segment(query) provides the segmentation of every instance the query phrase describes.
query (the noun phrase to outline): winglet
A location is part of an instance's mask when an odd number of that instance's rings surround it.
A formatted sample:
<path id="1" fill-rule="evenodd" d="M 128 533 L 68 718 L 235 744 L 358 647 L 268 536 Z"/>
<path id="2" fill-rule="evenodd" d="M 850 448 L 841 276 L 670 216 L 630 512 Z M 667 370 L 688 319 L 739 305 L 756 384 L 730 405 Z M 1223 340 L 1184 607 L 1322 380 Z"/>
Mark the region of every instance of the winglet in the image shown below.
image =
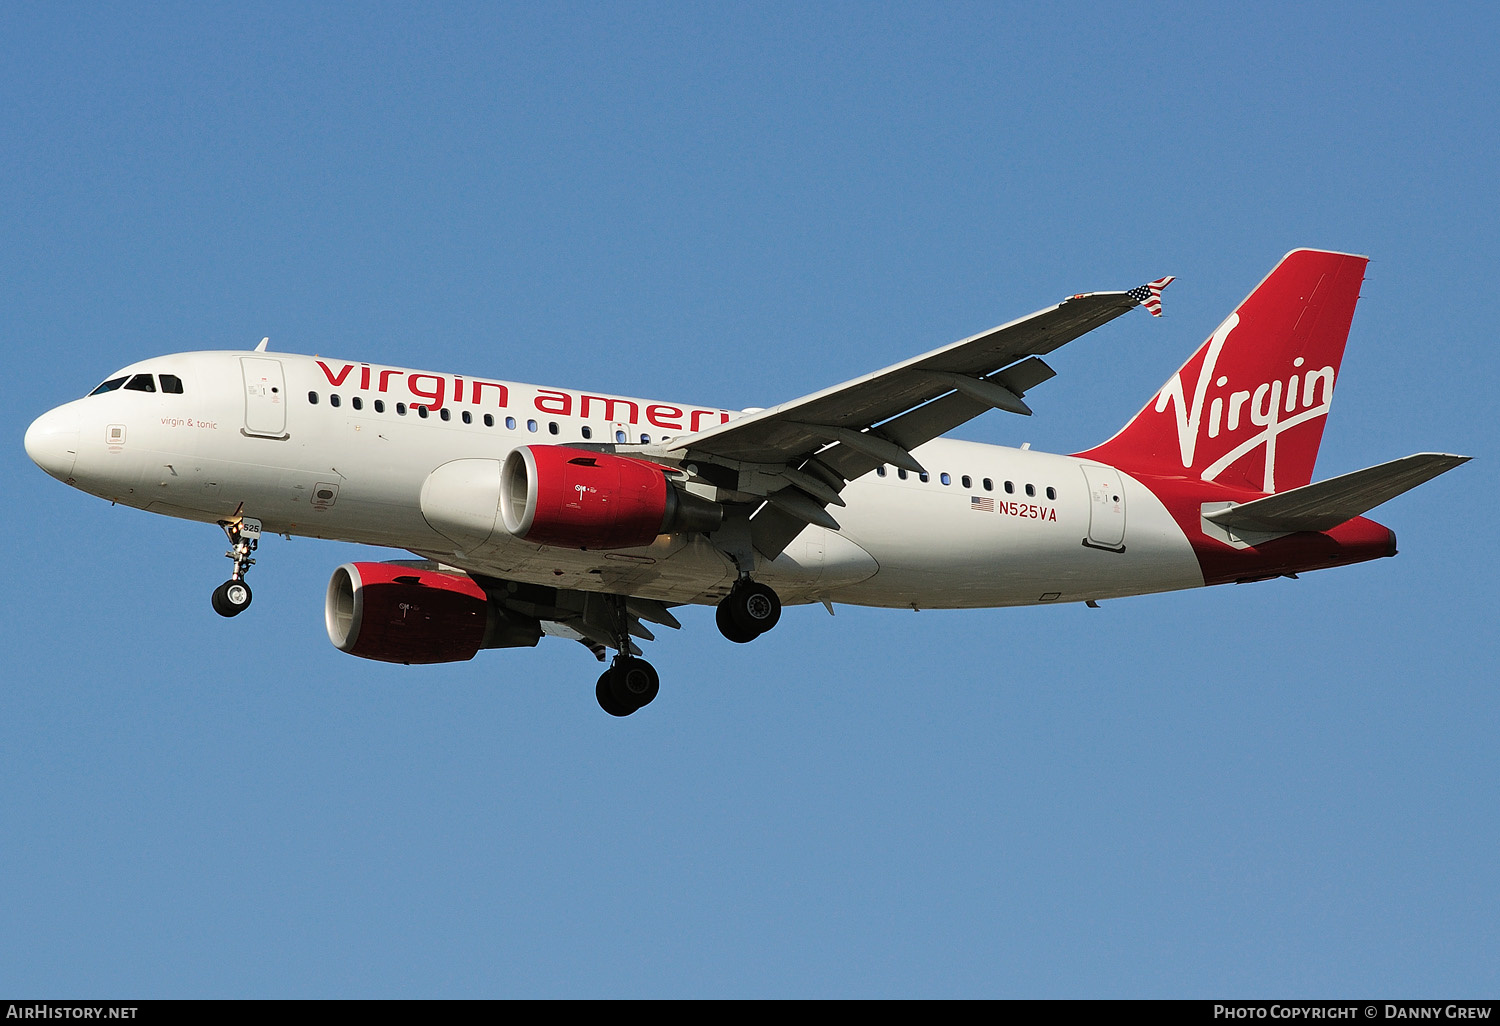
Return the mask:
<path id="1" fill-rule="evenodd" d="M 270 338 L 264 337 L 254 350 L 257 352 L 266 352 Z"/>
<path id="2" fill-rule="evenodd" d="M 1164 289 L 1175 280 L 1175 276 L 1166 276 L 1130 290 L 1126 294 L 1138 304 L 1144 306 L 1152 316 L 1161 317 L 1161 294 Z"/>

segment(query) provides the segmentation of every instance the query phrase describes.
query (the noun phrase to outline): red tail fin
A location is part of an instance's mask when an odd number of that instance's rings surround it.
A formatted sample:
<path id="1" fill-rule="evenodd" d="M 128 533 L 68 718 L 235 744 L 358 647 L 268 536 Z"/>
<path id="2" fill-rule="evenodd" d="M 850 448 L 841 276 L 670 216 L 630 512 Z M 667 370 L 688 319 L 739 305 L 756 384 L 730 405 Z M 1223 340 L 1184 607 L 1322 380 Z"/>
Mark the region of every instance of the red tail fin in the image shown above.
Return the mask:
<path id="1" fill-rule="evenodd" d="M 1287 255 L 1156 395 L 1116 436 L 1079 456 L 1134 472 L 1167 476 L 1189 476 L 1271 492 L 1309 484 L 1368 258 L 1317 250 L 1297 250 Z"/>

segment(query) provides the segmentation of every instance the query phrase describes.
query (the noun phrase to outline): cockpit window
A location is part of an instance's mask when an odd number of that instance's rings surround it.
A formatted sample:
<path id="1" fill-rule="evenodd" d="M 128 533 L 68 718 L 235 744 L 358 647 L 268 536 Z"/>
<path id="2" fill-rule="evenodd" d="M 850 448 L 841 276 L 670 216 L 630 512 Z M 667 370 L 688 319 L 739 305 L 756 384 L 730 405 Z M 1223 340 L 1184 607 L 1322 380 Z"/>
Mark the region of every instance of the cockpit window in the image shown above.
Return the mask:
<path id="1" fill-rule="evenodd" d="M 156 392 L 156 385 L 153 376 L 149 374 L 135 374 L 125 383 L 125 389 L 146 392 Z"/>
<path id="2" fill-rule="evenodd" d="M 160 377 L 161 392 L 171 394 L 183 394 L 183 387 L 181 379 L 177 375 L 163 374 Z"/>
<path id="3" fill-rule="evenodd" d="M 90 396 L 98 395 L 118 389 L 125 383 L 126 377 L 122 376 L 106 380 L 89 393 Z"/>

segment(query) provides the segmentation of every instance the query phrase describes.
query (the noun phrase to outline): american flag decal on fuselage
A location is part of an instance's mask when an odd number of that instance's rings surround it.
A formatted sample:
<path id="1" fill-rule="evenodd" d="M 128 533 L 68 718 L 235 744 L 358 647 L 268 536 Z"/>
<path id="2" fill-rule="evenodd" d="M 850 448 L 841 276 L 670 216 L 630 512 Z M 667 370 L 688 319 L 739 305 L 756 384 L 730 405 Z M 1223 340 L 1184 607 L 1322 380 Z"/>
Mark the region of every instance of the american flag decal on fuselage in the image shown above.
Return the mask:
<path id="1" fill-rule="evenodd" d="M 989 497 L 971 496 L 971 510 L 975 511 L 994 512 L 995 508 L 994 499 Z"/>

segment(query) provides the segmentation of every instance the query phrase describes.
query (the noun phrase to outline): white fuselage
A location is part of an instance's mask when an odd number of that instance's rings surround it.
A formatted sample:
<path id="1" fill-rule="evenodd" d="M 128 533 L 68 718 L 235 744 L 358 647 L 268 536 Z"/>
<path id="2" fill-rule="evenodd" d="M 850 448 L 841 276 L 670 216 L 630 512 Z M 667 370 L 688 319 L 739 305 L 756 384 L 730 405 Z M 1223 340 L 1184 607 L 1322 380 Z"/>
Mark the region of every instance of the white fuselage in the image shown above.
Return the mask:
<path id="1" fill-rule="evenodd" d="M 215 523 L 241 510 L 273 532 L 396 547 L 492 577 L 569 589 L 629 594 L 671 603 L 715 603 L 735 580 L 736 566 L 702 534 L 661 535 L 650 547 L 602 552 L 537 545 L 498 531 L 478 546 L 455 541 L 431 527 L 422 507 L 423 485 L 440 466 L 459 459 L 499 460 L 518 445 L 651 444 L 736 418 L 728 411 L 277 353 L 201 352 L 155 358 L 121 370 L 114 378 L 170 375 L 184 384 L 180 393 L 120 386 L 58 407 L 35 424 L 27 445 L 49 453 L 43 468 L 74 486 L 113 501 L 176 517 Z M 1090 600 L 1200 586 L 1205 581 L 1189 542 L 1155 494 L 1131 476 L 1078 458 L 939 438 L 913 450 L 926 475 L 884 467 L 847 484 L 835 513 L 841 530 L 808 526 L 779 557 L 754 571 L 789 603 L 824 601 L 888 607 L 963 608 Z"/>

